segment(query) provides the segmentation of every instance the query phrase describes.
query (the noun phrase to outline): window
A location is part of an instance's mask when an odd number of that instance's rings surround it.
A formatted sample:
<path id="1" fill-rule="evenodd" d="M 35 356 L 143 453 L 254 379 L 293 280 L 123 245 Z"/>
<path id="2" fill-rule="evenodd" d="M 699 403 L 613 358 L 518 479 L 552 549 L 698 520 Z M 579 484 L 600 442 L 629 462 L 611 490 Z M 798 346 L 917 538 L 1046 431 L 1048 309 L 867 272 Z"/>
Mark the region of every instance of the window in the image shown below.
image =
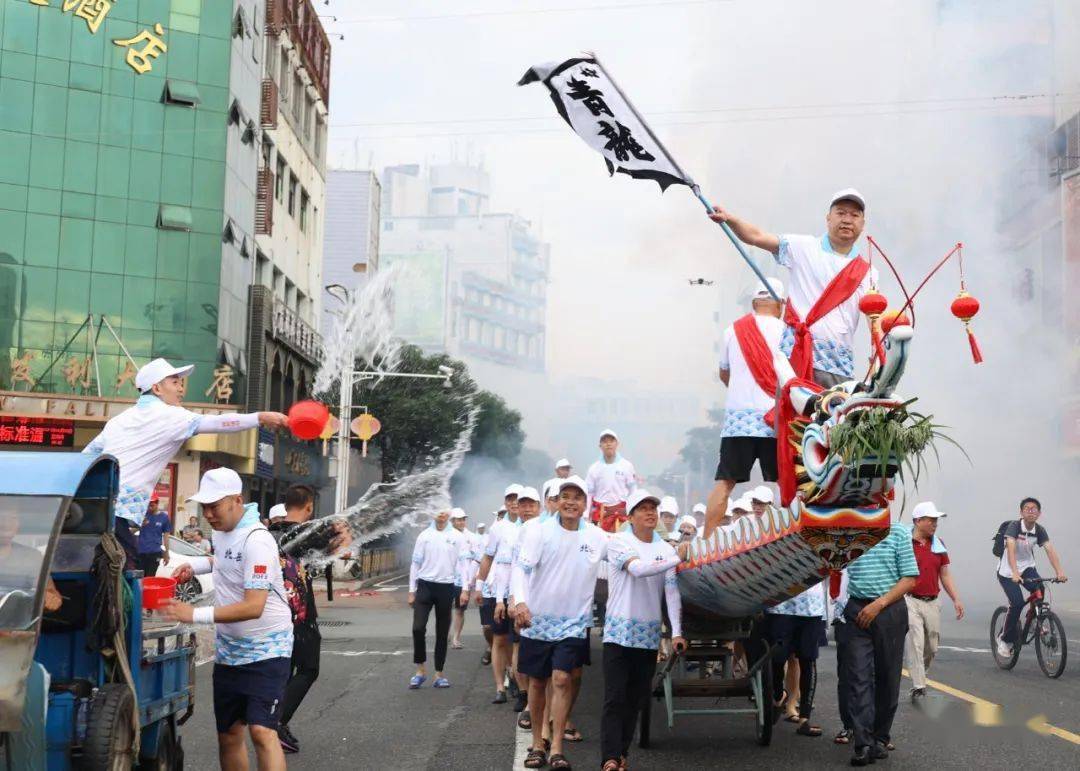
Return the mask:
<path id="1" fill-rule="evenodd" d="M 166 81 L 164 92 L 163 101 L 167 104 L 173 104 L 191 107 L 195 107 L 202 101 L 198 90 L 195 84 L 183 81 L 170 79 Z"/>
<path id="2" fill-rule="evenodd" d="M 299 222 L 300 230 L 303 232 L 307 230 L 308 211 L 310 204 L 310 198 L 305 190 L 301 189 L 300 217 Z"/>
<path id="3" fill-rule="evenodd" d="M 290 172 L 289 177 L 288 202 L 288 213 L 292 216 L 296 216 L 296 196 L 298 185 L 298 178 Z"/>
<path id="4" fill-rule="evenodd" d="M 284 187 L 284 182 L 287 169 L 286 163 L 280 154 L 278 154 L 276 162 L 275 195 L 276 200 L 280 203 L 284 203 L 283 193 Z"/>
<path id="5" fill-rule="evenodd" d="M 303 132 L 305 139 L 310 141 L 312 136 L 312 124 L 314 123 L 315 103 L 311 96 L 306 96 L 305 103 L 305 113 L 303 123 Z"/>
<path id="6" fill-rule="evenodd" d="M 280 99 L 282 103 L 287 103 L 289 99 L 291 79 L 290 73 L 288 53 L 283 47 L 279 52 L 279 59 L 280 65 L 278 73 L 278 84 L 280 88 Z"/>
<path id="7" fill-rule="evenodd" d="M 304 86 L 298 70 L 293 73 L 293 81 L 292 85 L 293 95 L 293 117 L 295 121 L 299 123 L 302 115 L 302 111 L 304 103 Z"/>
<path id="8" fill-rule="evenodd" d="M 323 116 L 317 113 L 315 119 L 313 154 L 317 160 L 321 160 L 323 152 L 324 143 L 324 133 L 326 129 L 325 122 Z"/>

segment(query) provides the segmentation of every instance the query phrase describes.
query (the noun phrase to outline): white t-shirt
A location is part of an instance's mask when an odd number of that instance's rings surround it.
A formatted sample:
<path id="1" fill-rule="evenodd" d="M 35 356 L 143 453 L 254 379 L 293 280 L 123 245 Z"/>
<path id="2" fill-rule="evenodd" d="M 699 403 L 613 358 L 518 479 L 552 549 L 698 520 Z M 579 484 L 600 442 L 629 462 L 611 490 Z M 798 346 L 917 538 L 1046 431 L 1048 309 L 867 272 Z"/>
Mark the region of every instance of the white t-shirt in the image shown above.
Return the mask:
<path id="1" fill-rule="evenodd" d="M 618 454 L 612 463 L 608 463 L 602 458 L 593 463 L 587 472 L 586 481 L 587 493 L 592 501 L 597 501 L 605 505 L 613 505 L 627 501 L 631 492 L 637 488 L 636 474 L 633 464 Z"/>
<path id="2" fill-rule="evenodd" d="M 409 591 L 415 592 L 419 580 L 435 583 L 454 584 L 461 551 L 467 547 L 466 537 L 447 523 L 442 531 L 431 525 L 419 534 L 415 543 L 410 570 Z"/>
<path id="3" fill-rule="evenodd" d="M 236 666 L 279 657 L 292 657 L 293 625 L 291 611 L 287 603 L 278 547 L 273 535 L 258 522 L 226 532 L 213 530 L 212 539 L 215 553 L 212 570 L 216 608 L 242 601 L 246 589 L 269 589 L 263 613 L 259 618 L 237 622 L 216 624 L 216 661 L 220 664 Z"/>
<path id="4" fill-rule="evenodd" d="M 724 333 L 724 339 L 719 362 L 719 368 L 730 372 L 725 409 L 725 421 L 721 437 L 745 436 L 769 438 L 775 436 L 774 432 L 764 421 L 765 414 L 775 406 L 775 394 L 768 394 L 759 386 L 747 364 L 734 330 L 734 325 L 729 325 Z M 773 316 L 756 314 L 754 318 L 771 353 L 779 352 L 780 340 L 786 328 L 782 320 Z"/>
<path id="5" fill-rule="evenodd" d="M 537 640 L 556 641 L 571 638 L 584 638 L 588 627 L 592 626 L 592 608 L 599 564 L 606 556 L 608 540 L 606 532 L 586 521 L 572 532 L 563 528 L 558 517 L 553 517 L 525 531 L 514 572 L 512 592 L 516 603 L 524 603 L 529 609 L 532 617 L 531 626 L 521 631 L 522 636 Z"/>
<path id="6" fill-rule="evenodd" d="M 613 534 L 608 543 L 609 591 L 606 609 L 603 641 L 627 647 L 651 649 L 659 648 L 662 622 L 661 595 L 667 595 L 669 616 L 674 636 L 681 636 L 681 598 L 678 591 L 675 566 L 680 561 L 674 548 L 657 535 L 650 544 L 642 542 L 630 530 Z M 642 568 L 669 565 L 660 572 L 645 576 L 633 576 L 625 569 L 631 558 L 635 558 Z"/>
<path id="7" fill-rule="evenodd" d="M 849 262 L 860 254 L 860 245 L 856 244 L 847 256 L 833 252 L 828 236 L 790 235 L 782 235 L 776 260 L 781 265 L 790 269 L 788 301 L 801 319 L 805 318 L 826 287 Z M 854 365 L 852 347 L 860 316 L 858 305 L 860 299 L 877 280 L 878 272 L 871 267 L 860 286 L 851 297 L 810 327 L 814 343 L 814 367 L 836 374 L 851 377 Z M 785 354 L 790 354 L 792 337 L 789 330 L 784 339 Z"/>
<path id="8" fill-rule="evenodd" d="M 133 406 L 110 419 L 101 432 L 82 452 L 92 454 L 108 453 L 116 457 L 120 466 L 119 489 L 115 510 L 116 516 L 140 525 L 144 518 L 152 492 L 167 465 L 186 440 L 200 432 L 204 421 L 212 423 L 214 429 L 226 432 L 245 430 L 257 426 L 257 415 L 202 416 L 179 406 L 169 405 L 154 395 L 143 394 Z"/>
<path id="9" fill-rule="evenodd" d="M 1018 519 L 1009 525 L 1005 533 L 1006 538 L 1011 537 L 1015 538 L 1017 570 L 1021 573 L 1028 568 L 1036 566 L 1034 550 L 1036 546 L 1043 546 L 1049 539 L 1048 532 L 1037 523 L 1028 531 L 1022 519 Z M 998 574 L 1011 579 L 1012 573 L 1008 560 L 1007 540 L 1006 548 L 999 561 Z"/>
<path id="10" fill-rule="evenodd" d="M 478 541 L 476 534 L 466 528 L 458 533 L 463 539 L 455 569 L 454 584 L 459 587 L 470 585 L 475 563 Z"/>
<path id="11" fill-rule="evenodd" d="M 513 557 L 513 548 L 522 524 L 520 520 L 510 521 L 508 516 L 495 523 L 492 527 L 484 550 L 484 554 L 493 558 L 493 563 L 488 575 L 487 581 L 483 583 L 482 594 L 483 598 L 495 598 L 505 600 L 506 594 L 498 596 L 499 586 L 508 590 L 510 582 L 510 574 Z"/>

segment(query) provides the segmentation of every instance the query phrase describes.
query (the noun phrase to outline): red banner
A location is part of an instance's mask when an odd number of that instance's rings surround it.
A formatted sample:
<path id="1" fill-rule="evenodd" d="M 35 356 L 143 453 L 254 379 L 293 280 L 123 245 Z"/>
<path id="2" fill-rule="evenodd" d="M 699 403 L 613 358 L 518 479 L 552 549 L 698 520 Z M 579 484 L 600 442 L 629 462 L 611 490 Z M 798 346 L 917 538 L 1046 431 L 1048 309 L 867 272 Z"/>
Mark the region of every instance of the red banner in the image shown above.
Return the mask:
<path id="1" fill-rule="evenodd" d="M 0 416 L 0 444 L 11 444 L 36 447 L 72 448 L 74 441 L 74 421 L 64 420 L 46 418 L 9 416 Z"/>

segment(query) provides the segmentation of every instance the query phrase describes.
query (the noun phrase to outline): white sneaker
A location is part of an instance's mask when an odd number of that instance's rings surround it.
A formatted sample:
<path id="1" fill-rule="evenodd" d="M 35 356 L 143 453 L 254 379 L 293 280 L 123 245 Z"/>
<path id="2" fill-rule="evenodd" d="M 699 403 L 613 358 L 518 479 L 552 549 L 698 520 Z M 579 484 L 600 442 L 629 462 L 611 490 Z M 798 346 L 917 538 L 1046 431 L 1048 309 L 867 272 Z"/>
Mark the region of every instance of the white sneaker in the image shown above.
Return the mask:
<path id="1" fill-rule="evenodd" d="M 999 637 L 996 642 L 996 647 L 997 653 L 1000 658 L 1011 658 L 1013 651 L 1013 646 L 1005 642 Z"/>

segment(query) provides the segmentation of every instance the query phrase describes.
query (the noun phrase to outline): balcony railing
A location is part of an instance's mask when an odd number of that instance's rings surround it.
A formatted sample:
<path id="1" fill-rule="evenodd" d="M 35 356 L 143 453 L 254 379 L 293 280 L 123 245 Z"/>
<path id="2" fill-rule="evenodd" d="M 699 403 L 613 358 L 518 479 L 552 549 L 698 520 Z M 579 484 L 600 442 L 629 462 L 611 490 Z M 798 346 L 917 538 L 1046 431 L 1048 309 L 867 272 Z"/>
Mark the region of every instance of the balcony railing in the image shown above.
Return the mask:
<path id="1" fill-rule="evenodd" d="M 271 336 L 287 344 L 294 350 L 315 364 L 321 363 L 323 356 L 323 348 L 321 336 L 316 330 L 305 322 L 281 300 L 275 300 L 271 328 Z"/>
<path id="2" fill-rule="evenodd" d="M 260 235 L 271 235 L 273 228 L 273 219 L 275 179 L 274 174 L 268 167 L 259 169 L 257 179 L 256 217 L 255 232 Z"/>
<path id="3" fill-rule="evenodd" d="M 267 78 L 262 81 L 261 96 L 260 121 L 262 128 L 276 129 L 278 126 L 278 116 L 279 94 L 277 85 L 273 79 Z"/>
<path id="4" fill-rule="evenodd" d="M 330 69 L 330 48 L 329 39 L 324 30 L 311 0 L 266 0 L 266 31 L 268 35 L 275 36 L 286 30 L 300 54 L 302 62 L 310 77 L 324 104 L 328 107 L 328 100 Z"/>

